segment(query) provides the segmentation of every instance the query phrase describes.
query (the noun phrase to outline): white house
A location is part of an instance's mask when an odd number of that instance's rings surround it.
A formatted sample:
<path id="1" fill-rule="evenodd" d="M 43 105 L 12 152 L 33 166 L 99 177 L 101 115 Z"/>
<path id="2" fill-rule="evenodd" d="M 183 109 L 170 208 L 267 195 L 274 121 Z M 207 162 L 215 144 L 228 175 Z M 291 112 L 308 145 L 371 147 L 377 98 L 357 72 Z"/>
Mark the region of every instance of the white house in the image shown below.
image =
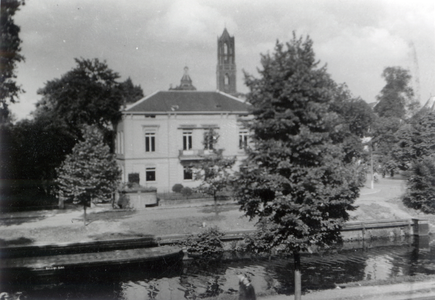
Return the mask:
<path id="1" fill-rule="evenodd" d="M 217 81 L 217 91 L 208 92 L 196 90 L 189 75 L 187 66 L 180 85 L 167 91 L 159 91 L 140 100 L 122 112 L 122 120 L 117 127 L 116 151 L 118 163 L 122 171 L 122 181 L 128 182 L 129 174 L 139 174 L 140 184 L 149 187 L 156 187 L 159 192 L 167 192 L 172 190 L 173 185 L 179 183 L 185 186 L 194 187 L 200 183 L 193 181 L 190 167 L 197 161 L 203 159 L 208 153 L 208 146 L 204 144 L 204 133 L 212 128 L 220 135 L 215 148 L 222 149 L 223 157 L 237 157 L 236 168 L 241 160 L 246 157 L 244 150 L 248 142 L 248 131 L 243 127 L 242 120 L 249 117 L 249 105 L 237 97 L 236 82 L 235 43 L 234 39 L 225 28 L 222 35 L 218 37 L 217 50 L 218 58 L 216 71 Z"/>
<path id="2" fill-rule="evenodd" d="M 170 90 L 157 92 L 139 101 L 124 111 L 122 121 L 118 124 L 116 150 L 119 165 L 122 170 L 123 181 L 127 182 L 129 173 L 139 173 L 140 185 L 158 188 L 158 192 L 166 192 L 171 191 L 173 185 L 179 183 L 183 185 L 193 187 L 199 183 L 192 181 L 192 174 L 189 167 L 197 160 L 203 159 L 204 155 L 208 155 L 207 147 L 204 143 L 204 132 L 212 128 L 220 135 L 215 149 L 223 149 L 223 156 L 228 157 L 236 156 L 238 161 L 245 158 L 245 148 L 248 142 L 248 131 L 243 127 L 242 120 L 248 117 L 249 106 L 237 98 L 219 91 L 211 92 L 204 92 L 192 90 Z"/>

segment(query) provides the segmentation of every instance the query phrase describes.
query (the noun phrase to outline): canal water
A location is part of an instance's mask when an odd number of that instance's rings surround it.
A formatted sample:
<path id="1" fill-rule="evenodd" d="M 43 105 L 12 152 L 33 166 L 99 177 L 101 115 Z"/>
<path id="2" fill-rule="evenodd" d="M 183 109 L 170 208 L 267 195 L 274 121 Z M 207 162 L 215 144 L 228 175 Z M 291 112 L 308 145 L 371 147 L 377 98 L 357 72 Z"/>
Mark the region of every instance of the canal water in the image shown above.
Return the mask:
<path id="1" fill-rule="evenodd" d="M 27 295 L 27 299 L 135 299 L 199 299 L 222 294 L 238 294 L 238 275 L 245 274 L 250 278 L 257 293 L 265 294 L 276 293 L 290 295 L 294 292 L 293 279 L 293 258 L 276 257 L 268 258 L 251 257 L 241 254 L 227 253 L 223 260 L 214 262 L 186 261 L 180 263 L 168 262 L 158 266 L 132 264 L 110 269 L 105 268 L 76 270 L 61 274 L 34 277 L 24 274 L 17 280 L 8 280 L 8 274 L 1 274 L 0 292 L 23 293 Z M 303 291 L 329 289 L 341 284 L 364 280 L 380 280 L 403 276 L 413 276 L 423 274 L 435 274 L 435 240 L 431 238 L 402 238 L 395 240 L 378 240 L 367 242 L 347 243 L 342 247 L 320 253 L 303 255 L 301 260 L 302 270 L 302 283 Z"/>

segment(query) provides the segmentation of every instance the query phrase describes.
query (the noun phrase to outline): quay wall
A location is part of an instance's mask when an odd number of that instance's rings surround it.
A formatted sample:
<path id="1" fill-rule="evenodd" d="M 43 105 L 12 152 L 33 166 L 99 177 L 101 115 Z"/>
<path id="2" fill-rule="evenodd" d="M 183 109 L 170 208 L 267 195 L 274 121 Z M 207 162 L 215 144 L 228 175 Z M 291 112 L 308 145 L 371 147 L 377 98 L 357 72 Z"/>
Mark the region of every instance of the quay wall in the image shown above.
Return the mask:
<path id="1" fill-rule="evenodd" d="M 188 236 L 184 234 L 176 234 L 178 235 L 152 236 L 137 238 L 99 241 L 80 243 L 72 243 L 48 245 L 9 246 L 0 248 L 0 259 L 19 257 L 40 256 L 65 255 L 79 253 L 86 253 L 133 249 L 144 248 L 153 248 L 168 245 L 176 245 Z M 411 236 L 426 237 L 430 234 L 428 220 L 416 219 L 405 219 L 403 220 L 388 220 L 364 222 L 350 222 L 345 224 L 342 231 L 344 242 L 350 242 L 367 241 L 385 238 L 389 238 L 396 239 Z M 244 248 L 244 236 L 254 233 L 254 230 L 241 230 L 239 231 L 230 231 L 226 232 L 222 239 L 224 242 L 225 250 L 238 250 Z"/>
<path id="2" fill-rule="evenodd" d="M 363 222 L 349 222 L 344 225 L 342 229 L 342 236 L 345 243 L 357 242 L 370 240 L 383 239 L 387 238 L 394 239 L 412 236 L 425 237 L 430 234 L 428 220 L 422 219 L 396 219 L 392 220 L 367 221 Z M 244 243 L 244 237 L 255 232 L 254 230 L 243 230 L 239 231 L 231 231 L 225 232 L 223 239 L 226 250 L 234 250 L 243 249 Z M 188 235 L 169 235 L 167 236 L 158 237 L 157 243 L 160 245 L 176 244 Z"/>

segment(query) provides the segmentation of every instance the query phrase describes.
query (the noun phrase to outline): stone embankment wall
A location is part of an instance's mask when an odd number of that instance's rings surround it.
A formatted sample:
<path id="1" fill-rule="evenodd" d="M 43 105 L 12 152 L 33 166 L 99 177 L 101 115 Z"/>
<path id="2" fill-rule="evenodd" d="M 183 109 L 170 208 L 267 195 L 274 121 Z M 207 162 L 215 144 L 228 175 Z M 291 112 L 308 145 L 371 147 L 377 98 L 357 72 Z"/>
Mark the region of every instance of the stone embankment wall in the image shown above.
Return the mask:
<path id="1" fill-rule="evenodd" d="M 358 241 L 363 241 L 388 238 L 393 239 L 398 239 L 413 236 L 427 236 L 430 234 L 428 221 L 420 219 L 405 219 L 401 220 L 387 220 L 360 222 L 350 222 L 345 224 L 342 231 L 343 240 L 348 243 Z M 226 232 L 223 238 L 225 250 L 237 251 L 238 250 L 244 249 L 245 244 L 244 240 L 245 236 L 255 232 L 252 230 L 242 230 L 240 231 L 234 231 Z M 177 243 L 185 238 L 185 235 L 174 235 L 170 236 L 166 236 L 158 241 L 159 245 L 173 244 Z"/>
<path id="2" fill-rule="evenodd" d="M 421 219 L 394 219 L 390 220 L 367 221 L 363 222 L 350 222 L 346 223 L 342 230 L 343 241 L 364 240 L 380 238 L 387 238 L 407 236 L 427 236 L 429 233 L 429 224 L 427 220 Z"/>

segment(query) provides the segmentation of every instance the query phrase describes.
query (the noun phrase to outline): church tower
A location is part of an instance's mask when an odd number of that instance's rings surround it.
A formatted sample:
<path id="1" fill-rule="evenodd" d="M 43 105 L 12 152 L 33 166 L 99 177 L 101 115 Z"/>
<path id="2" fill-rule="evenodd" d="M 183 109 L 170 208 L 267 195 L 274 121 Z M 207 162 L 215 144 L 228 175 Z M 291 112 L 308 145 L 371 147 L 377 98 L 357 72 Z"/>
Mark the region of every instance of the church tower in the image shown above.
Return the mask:
<path id="1" fill-rule="evenodd" d="M 234 37 L 230 36 L 226 28 L 225 28 L 221 36 L 222 37 L 218 37 L 217 44 L 218 45 L 217 54 L 218 61 L 216 74 L 217 76 L 217 90 L 233 95 L 237 95 L 236 82 L 236 75 L 235 52 L 235 46 Z"/>

